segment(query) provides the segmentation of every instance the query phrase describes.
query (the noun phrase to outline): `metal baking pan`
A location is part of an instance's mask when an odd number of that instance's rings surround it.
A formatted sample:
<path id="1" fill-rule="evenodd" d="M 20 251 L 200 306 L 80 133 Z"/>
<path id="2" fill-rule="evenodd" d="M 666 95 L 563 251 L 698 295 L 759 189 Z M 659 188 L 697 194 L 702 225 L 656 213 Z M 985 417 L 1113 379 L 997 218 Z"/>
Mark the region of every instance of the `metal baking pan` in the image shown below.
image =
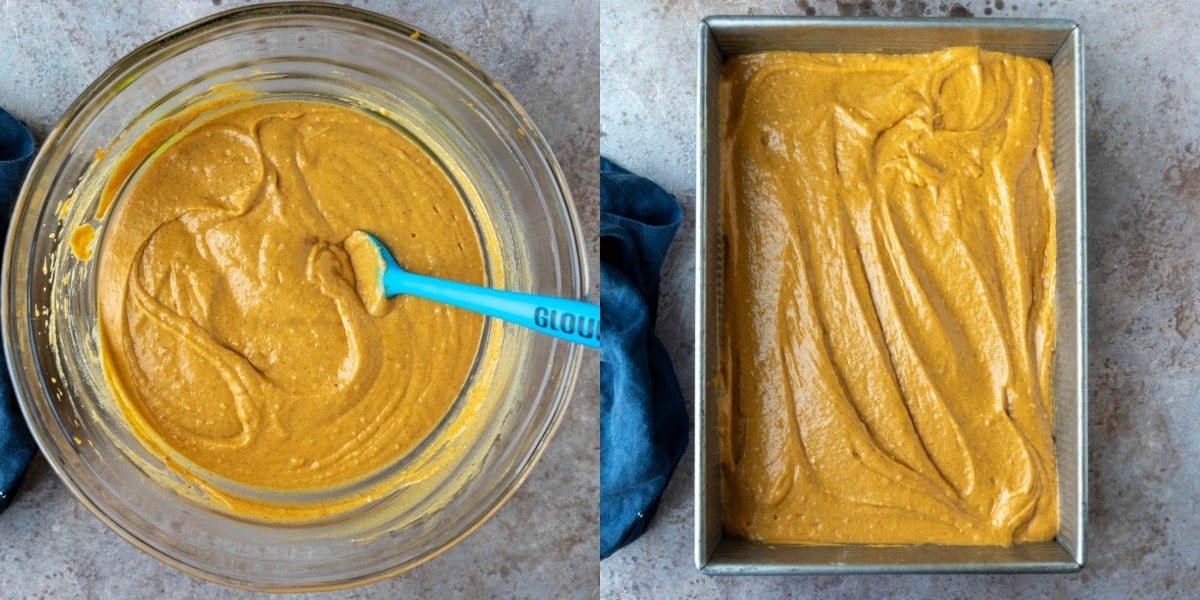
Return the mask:
<path id="1" fill-rule="evenodd" d="M 716 16 L 704 19 L 698 27 L 697 220 L 696 291 L 695 563 L 705 574 L 807 574 L 956 572 L 1075 572 L 1085 564 L 1085 522 L 1087 511 L 1087 402 L 1084 64 L 1082 34 L 1076 22 L 1061 20 L 941 19 L 868 19 Z M 1057 249 L 1056 347 L 1054 357 L 1054 430 L 1059 481 L 1060 529 L 1055 541 L 1019 544 L 1009 548 L 973 546 L 816 546 L 758 543 L 723 536 L 716 404 L 720 390 L 720 279 L 722 257 L 719 189 L 718 86 L 723 60 L 732 56 L 769 50 L 821 52 L 923 53 L 954 46 L 971 46 L 1049 60 L 1054 78 L 1054 149 Z"/>

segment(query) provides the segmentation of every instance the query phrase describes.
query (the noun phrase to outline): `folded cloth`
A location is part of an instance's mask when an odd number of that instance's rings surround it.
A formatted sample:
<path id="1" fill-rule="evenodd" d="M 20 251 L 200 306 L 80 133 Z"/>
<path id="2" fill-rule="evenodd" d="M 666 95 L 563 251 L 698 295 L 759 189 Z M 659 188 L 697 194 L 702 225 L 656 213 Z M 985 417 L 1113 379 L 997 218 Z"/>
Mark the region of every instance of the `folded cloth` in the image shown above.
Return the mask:
<path id="1" fill-rule="evenodd" d="M 681 221 L 681 208 L 674 198 L 653 182 L 632 174 L 601 156 L 600 169 L 601 310 L 600 431 L 600 549 L 601 559 L 641 536 L 655 513 L 662 493 L 687 446 L 689 427 L 688 415 L 668 353 L 653 331 L 657 317 L 660 267 Z"/>
<path id="2" fill-rule="evenodd" d="M 0 362 L 0 513 L 6 508 L 34 450 L 34 443 L 18 408 L 6 364 Z M 29 129 L 0 107 L 0 237 L 7 232 L 13 205 L 23 177 L 34 150 L 34 141 Z"/>

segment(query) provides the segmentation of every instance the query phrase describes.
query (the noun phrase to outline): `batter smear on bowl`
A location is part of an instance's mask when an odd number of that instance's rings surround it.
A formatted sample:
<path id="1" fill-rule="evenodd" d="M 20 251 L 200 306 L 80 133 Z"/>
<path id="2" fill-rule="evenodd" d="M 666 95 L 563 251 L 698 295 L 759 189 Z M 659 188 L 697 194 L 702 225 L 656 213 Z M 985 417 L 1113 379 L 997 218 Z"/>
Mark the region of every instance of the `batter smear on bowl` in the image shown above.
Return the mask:
<path id="1" fill-rule="evenodd" d="M 353 483 L 393 463 L 429 435 L 462 392 L 481 341 L 482 317 L 407 296 L 368 309 L 357 294 L 353 268 L 342 242 L 359 228 L 377 232 L 414 270 L 477 284 L 486 283 L 481 243 L 463 200 L 437 164 L 399 131 L 363 112 L 313 101 L 237 102 L 197 121 L 169 124 L 178 130 L 165 141 L 147 133 L 130 155 L 149 154 L 105 222 L 98 289 L 101 351 L 106 376 L 118 404 L 145 444 L 202 482 L 285 493 L 319 491 Z M 276 518 L 282 516 L 265 506 L 249 516 Z"/>
<path id="2" fill-rule="evenodd" d="M 725 248 L 722 313 L 725 392 L 719 411 L 725 531 L 751 540 L 815 544 L 917 544 L 1000 545 L 1054 539 L 1059 525 L 1051 395 L 1055 297 L 1055 239 L 1052 160 L 1052 76 L 1046 62 L 963 47 L 921 55 L 812 54 L 773 52 L 731 58 L 724 66 L 720 88 L 722 213 Z"/>

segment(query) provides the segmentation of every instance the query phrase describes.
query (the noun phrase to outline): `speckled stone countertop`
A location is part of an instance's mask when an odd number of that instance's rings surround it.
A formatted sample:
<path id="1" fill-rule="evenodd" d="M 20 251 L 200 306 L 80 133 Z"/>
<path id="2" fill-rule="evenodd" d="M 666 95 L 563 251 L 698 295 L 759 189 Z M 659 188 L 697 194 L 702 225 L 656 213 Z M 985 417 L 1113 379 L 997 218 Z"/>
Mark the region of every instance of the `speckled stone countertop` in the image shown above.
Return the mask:
<path id="1" fill-rule="evenodd" d="M 684 203 L 686 222 L 666 264 L 658 329 L 674 356 L 676 369 L 691 401 L 693 293 L 695 25 L 704 15 L 753 13 L 828 15 L 1023 17 L 1066 17 L 1081 23 L 1086 42 L 1090 375 L 1090 503 L 1087 568 L 1074 575 L 734 577 L 702 577 L 692 564 L 692 455 L 689 450 L 668 489 L 656 520 L 642 539 L 601 563 L 601 596 L 614 598 L 941 597 L 1130 598 L 1193 597 L 1200 582 L 1200 459 L 1200 404 L 1196 399 L 1200 383 L 1200 106 L 1200 44 L 1193 27 L 1200 19 L 1200 3 L 1136 1 L 1111 3 L 1059 0 L 983 0 L 968 2 L 861 1 L 745 1 L 685 0 L 658 2 L 644 1 L 601 2 L 601 151 L 624 166 L 659 181 Z"/>
<path id="2" fill-rule="evenodd" d="M 597 533 L 598 508 L 598 360 L 587 360 L 569 409 L 546 453 L 520 490 L 489 522 L 449 551 L 411 571 L 382 583 L 327 595 L 334 598 L 594 597 L 598 595 Z M 464 51 L 508 88 L 546 136 L 568 178 L 586 232 L 596 232 L 598 217 L 598 7 L 595 0 L 518 1 L 466 3 L 415 0 L 358 2 L 360 6 L 404 20 Z M 192 578 L 145 555 L 110 532 L 69 494 L 43 460 L 36 458 L 13 505 L 0 518 L 0 595 L 5 598 L 224 598 L 250 595 Z M 78 94 L 109 65 L 141 43 L 204 15 L 242 4 L 230 1 L 128 2 L 73 0 L 67 2 L 0 0 L 0 105 L 28 123 L 40 141 Z M 588 235 L 593 292 L 598 280 L 598 249 L 595 234 Z"/>

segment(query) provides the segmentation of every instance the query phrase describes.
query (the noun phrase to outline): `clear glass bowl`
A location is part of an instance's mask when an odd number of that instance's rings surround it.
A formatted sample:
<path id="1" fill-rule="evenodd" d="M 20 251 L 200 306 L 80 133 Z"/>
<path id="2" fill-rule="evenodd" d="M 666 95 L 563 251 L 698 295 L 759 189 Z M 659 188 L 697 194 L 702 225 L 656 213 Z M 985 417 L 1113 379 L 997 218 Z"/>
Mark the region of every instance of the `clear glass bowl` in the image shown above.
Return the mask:
<path id="1" fill-rule="evenodd" d="M 33 165 L 17 203 L 7 241 L 0 300 L 6 356 L 22 410 L 46 458 L 76 497 L 111 529 L 142 550 L 188 573 L 231 586 L 270 591 L 318 590 L 369 583 L 415 566 L 465 537 L 495 512 L 526 477 L 562 417 L 582 360 L 584 349 L 493 322 L 487 327 L 468 386 L 485 399 L 470 406 L 460 397 L 433 435 L 395 465 L 414 474 L 367 506 L 313 522 L 282 525 L 245 520 L 208 502 L 142 447 L 130 431 L 104 382 L 97 347 L 95 260 L 78 261 L 69 250 L 70 233 L 80 224 L 93 222 L 99 192 L 125 149 L 152 124 L 235 88 L 277 97 L 310 97 L 368 110 L 394 122 L 439 160 L 463 193 L 478 228 L 492 231 L 498 243 L 484 250 L 490 282 L 510 289 L 579 299 L 588 288 L 581 230 L 563 177 L 544 139 L 504 89 L 462 54 L 402 23 L 360 10 L 325 5 L 287 4 L 238 9 L 201 20 L 152 41 L 119 61 L 86 90 L 47 139 Z M 453 467 L 422 469 L 423 460 L 451 455 Z M 105 230 L 100 223 L 97 244 L 102 252 Z"/>

